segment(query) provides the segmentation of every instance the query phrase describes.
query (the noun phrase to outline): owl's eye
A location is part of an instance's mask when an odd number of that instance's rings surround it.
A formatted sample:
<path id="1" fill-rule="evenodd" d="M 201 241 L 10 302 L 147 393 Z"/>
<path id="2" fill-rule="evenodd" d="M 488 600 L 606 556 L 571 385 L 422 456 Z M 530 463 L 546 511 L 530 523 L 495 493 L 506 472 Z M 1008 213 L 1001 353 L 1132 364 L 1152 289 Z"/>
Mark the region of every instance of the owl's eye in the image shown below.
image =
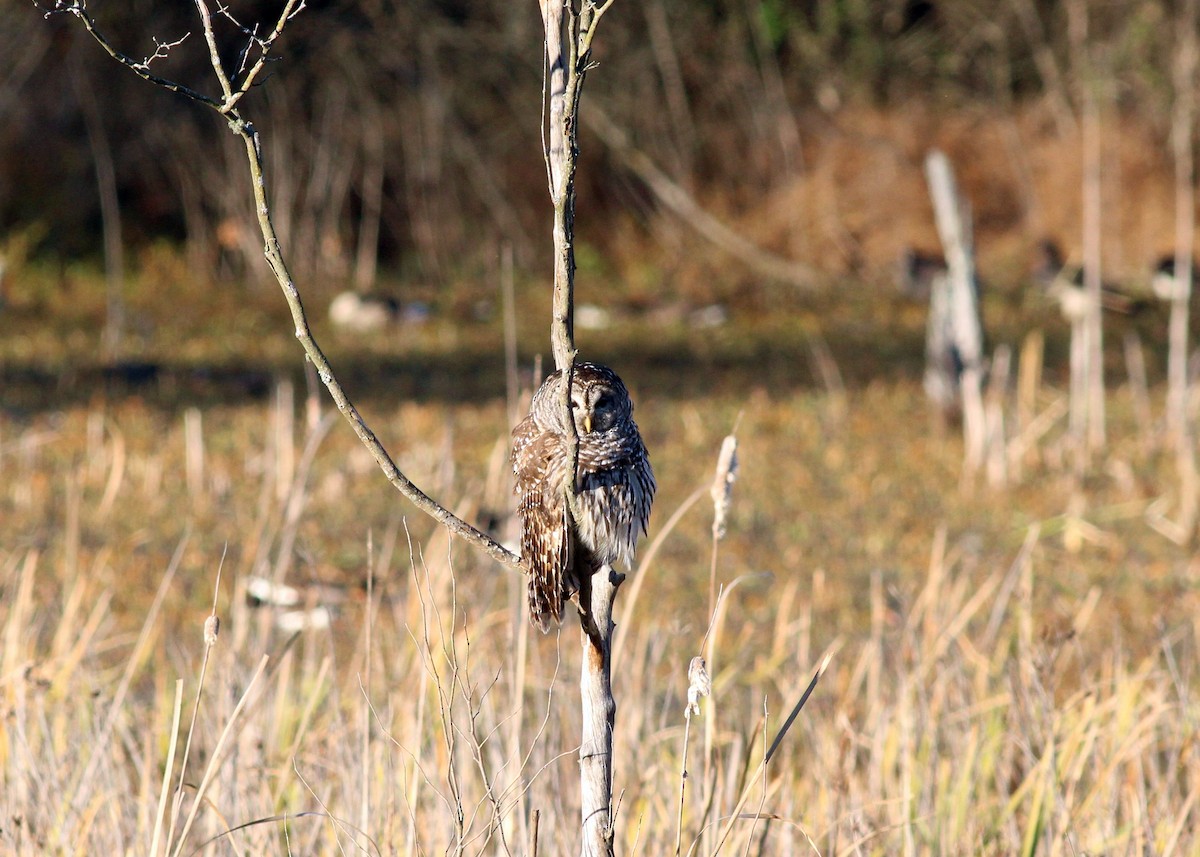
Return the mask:
<path id="1" fill-rule="evenodd" d="M 595 408 L 596 411 L 606 410 L 612 406 L 612 397 L 608 394 L 604 394 L 596 401 Z"/>

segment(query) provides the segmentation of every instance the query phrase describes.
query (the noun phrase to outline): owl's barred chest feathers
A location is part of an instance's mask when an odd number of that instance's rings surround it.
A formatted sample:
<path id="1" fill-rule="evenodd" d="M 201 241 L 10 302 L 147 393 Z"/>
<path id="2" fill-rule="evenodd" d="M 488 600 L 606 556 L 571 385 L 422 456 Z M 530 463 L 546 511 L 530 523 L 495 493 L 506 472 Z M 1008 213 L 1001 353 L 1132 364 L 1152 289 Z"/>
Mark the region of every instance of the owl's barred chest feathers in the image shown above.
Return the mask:
<path id="1" fill-rule="evenodd" d="M 567 511 L 566 488 L 572 470 L 562 402 L 562 374 L 553 373 L 535 393 L 528 416 L 514 429 L 512 458 L 522 529 L 522 556 L 528 566 L 531 620 L 544 631 L 561 620 L 563 603 L 578 589 L 580 575 L 590 575 L 603 565 L 631 565 L 638 538 L 645 532 L 656 486 L 648 455 L 632 417 L 633 406 L 625 386 L 610 369 L 584 362 L 575 366 L 571 392 L 572 412 L 578 437 L 577 520 Z"/>

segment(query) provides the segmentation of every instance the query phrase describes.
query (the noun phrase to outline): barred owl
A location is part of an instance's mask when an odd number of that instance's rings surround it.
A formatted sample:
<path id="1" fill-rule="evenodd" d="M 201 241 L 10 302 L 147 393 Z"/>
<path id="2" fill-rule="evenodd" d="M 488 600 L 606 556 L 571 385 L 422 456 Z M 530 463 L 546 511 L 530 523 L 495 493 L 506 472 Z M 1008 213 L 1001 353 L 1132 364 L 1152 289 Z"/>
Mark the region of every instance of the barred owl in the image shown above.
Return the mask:
<path id="1" fill-rule="evenodd" d="M 544 632 L 561 621 L 564 602 L 577 592 L 583 580 L 605 565 L 631 564 L 639 536 L 645 532 L 656 485 L 647 453 L 632 415 L 633 405 L 625 385 L 610 368 L 590 363 L 576 363 L 571 386 L 571 407 L 579 442 L 577 478 L 579 520 L 572 519 L 565 497 L 571 469 L 562 402 L 562 372 L 550 374 L 533 396 L 529 415 L 514 429 L 512 459 L 522 532 L 521 553 L 529 569 L 528 592 L 531 621 Z"/>

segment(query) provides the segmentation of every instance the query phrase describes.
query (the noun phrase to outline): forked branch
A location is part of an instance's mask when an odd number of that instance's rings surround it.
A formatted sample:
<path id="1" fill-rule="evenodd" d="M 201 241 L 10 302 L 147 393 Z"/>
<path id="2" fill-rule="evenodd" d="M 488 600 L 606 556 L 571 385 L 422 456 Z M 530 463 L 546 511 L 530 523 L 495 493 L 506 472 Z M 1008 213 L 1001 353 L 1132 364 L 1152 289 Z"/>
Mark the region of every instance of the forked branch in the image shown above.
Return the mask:
<path id="1" fill-rule="evenodd" d="M 211 14 L 205 0 L 195 0 L 214 72 L 221 86 L 222 97 L 213 98 L 187 86 L 151 73 L 147 63 L 140 63 L 112 45 L 87 11 L 86 0 L 60 1 L 53 9 L 43 9 L 48 14 L 71 14 L 79 18 L 90 35 L 115 59 L 145 80 L 210 107 L 227 118 L 230 128 L 245 144 L 255 201 L 256 214 L 264 241 L 264 255 L 283 292 L 295 325 L 295 335 L 339 409 L 394 487 L 415 505 L 455 535 L 474 545 L 499 562 L 525 574 L 521 559 L 490 536 L 458 517 L 422 491 L 401 471 L 352 403 L 312 334 L 298 289 L 290 273 L 271 219 L 258 132 L 240 113 L 239 102 L 255 83 L 266 63 L 270 52 L 291 19 L 304 8 L 304 0 L 288 0 L 268 36 L 259 38 L 242 27 L 250 40 L 246 50 L 256 49 L 259 57 L 235 83 L 221 63 Z"/>
<path id="2" fill-rule="evenodd" d="M 576 508 L 578 441 L 570 400 L 571 375 L 576 355 L 573 335 L 574 255 L 574 183 L 578 153 L 577 138 L 579 99 L 585 74 L 590 69 L 590 48 L 598 21 L 613 1 L 598 5 L 589 0 L 539 0 L 545 32 L 549 111 L 545 154 L 550 195 L 554 210 L 554 290 L 551 338 L 556 367 L 568 378 L 560 405 L 564 413 L 569 455 L 576 476 L 567 486 L 569 508 Z M 614 843 L 614 812 L 612 802 L 612 758 L 616 705 L 611 684 L 614 600 L 623 577 L 606 565 L 580 584 L 579 598 L 582 652 L 580 683 L 581 729 L 580 753 L 582 853 L 586 857 L 612 856 Z"/>

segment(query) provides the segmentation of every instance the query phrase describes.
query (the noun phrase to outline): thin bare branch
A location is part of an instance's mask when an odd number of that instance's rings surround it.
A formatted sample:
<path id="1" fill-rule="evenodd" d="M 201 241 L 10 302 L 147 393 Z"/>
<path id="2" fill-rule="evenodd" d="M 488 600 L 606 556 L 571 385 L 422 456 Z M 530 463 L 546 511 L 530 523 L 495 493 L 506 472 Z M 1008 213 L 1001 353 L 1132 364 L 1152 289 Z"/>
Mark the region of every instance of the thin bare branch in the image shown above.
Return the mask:
<path id="1" fill-rule="evenodd" d="M 221 108 L 224 113 L 232 100 L 232 85 L 221 61 L 209 10 L 205 0 L 194 0 L 201 19 L 205 37 L 209 50 L 210 62 L 224 94 L 225 103 Z"/>
<path id="2" fill-rule="evenodd" d="M 153 62 L 160 59 L 164 59 L 168 57 L 172 49 L 179 46 L 189 38 L 190 33 L 185 33 L 182 37 L 172 42 L 164 42 L 159 40 L 156 36 L 152 36 L 155 45 L 155 49 L 154 53 L 145 57 L 139 65 L 143 69 L 148 69 Z"/>
<path id="3" fill-rule="evenodd" d="M 264 242 L 264 255 L 283 292 L 295 325 L 295 335 L 339 409 L 378 464 L 389 482 L 423 512 L 433 518 L 450 532 L 474 545 L 499 562 L 523 573 L 525 569 L 520 559 L 494 539 L 458 517 L 424 493 L 401 471 L 352 403 L 335 375 L 331 366 L 312 334 L 298 289 L 288 269 L 272 221 L 268 203 L 259 136 L 253 124 L 243 118 L 235 106 L 261 69 L 268 51 L 281 34 L 286 23 L 304 7 L 304 0 L 289 0 L 270 35 L 261 42 L 262 57 L 235 91 L 220 61 L 211 15 L 206 0 L 195 0 L 204 28 L 212 65 L 226 97 L 221 102 L 186 87 L 149 73 L 134 60 L 114 48 L 100 31 L 81 1 L 50 11 L 74 14 L 83 21 L 86 29 L 108 53 L 144 79 L 209 106 L 227 118 L 231 131 L 242 139 L 246 149 L 255 200 L 255 209 Z"/>
<path id="4" fill-rule="evenodd" d="M 234 108 L 244 95 L 255 85 L 258 77 L 269 60 L 269 53 L 274 44 L 281 35 L 287 23 L 305 8 L 305 0 L 288 0 L 288 1 L 270 34 L 262 39 L 255 38 L 252 33 L 247 33 L 259 50 L 259 57 L 242 79 L 237 90 L 229 99 L 225 108 L 226 112 Z M 244 58 L 239 66 L 244 66 Z"/>
<path id="5" fill-rule="evenodd" d="M 88 14 L 84 0 L 72 3 L 62 3 L 51 10 L 39 5 L 46 17 L 56 14 L 72 14 L 80 20 L 87 31 L 108 54 L 146 81 L 219 110 L 220 102 L 178 82 L 153 74 L 146 68 L 147 63 L 138 61 L 115 48 L 97 27 L 95 20 Z"/>

